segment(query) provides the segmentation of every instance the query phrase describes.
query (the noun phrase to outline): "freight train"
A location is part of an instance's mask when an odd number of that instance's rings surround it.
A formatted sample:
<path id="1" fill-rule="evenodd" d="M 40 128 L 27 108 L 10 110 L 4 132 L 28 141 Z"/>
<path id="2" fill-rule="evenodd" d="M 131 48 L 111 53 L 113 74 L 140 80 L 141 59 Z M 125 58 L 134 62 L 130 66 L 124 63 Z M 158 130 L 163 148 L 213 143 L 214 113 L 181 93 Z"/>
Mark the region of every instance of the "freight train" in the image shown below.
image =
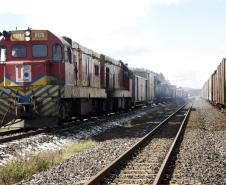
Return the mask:
<path id="1" fill-rule="evenodd" d="M 158 80 L 158 74 L 147 70 L 130 70 L 126 64 L 120 60 L 116 60 L 105 55 L 98 53 L 83 46 L 67 37 L 60 37 L 47 30 L 28 30 L 3 31 L 0 35 L 2 38 L 0 42 L 0 114 L 2 117 L 2 125 L 7 117 L 14 118 L 13 121 L 20 119 L 21 126 L 36 127 L 41 127 L 44 122 L 48 122 L 49 126 L 54 125 L 73 116 L 77 117 L 89 114 L 98 114 L 123 109 L 127 109 L 137 105 L 153 102 L 157 98 L 175 98 L 176 87 L 166 84 L 162 85 Z"/>
<path id="2" fill-rule="evenodd" d="M 188 98 L 189 93 L 187 92 L 190 90 L 187 90 L 181 87 L 178 87 L 176 90 L 176 97 L 183 98 L 185 99 Z"/>
<path id="3" fill-rule="evenodd" d="M 226 109 L 226 60 L 224 57 L 223 59 L 219 65 L 218 65 L 217 69 L 213 72 L 209 78 L 204 84 L 201 90 L 201 97 L 207 100 L 212 104 L 220 108 Z"/>

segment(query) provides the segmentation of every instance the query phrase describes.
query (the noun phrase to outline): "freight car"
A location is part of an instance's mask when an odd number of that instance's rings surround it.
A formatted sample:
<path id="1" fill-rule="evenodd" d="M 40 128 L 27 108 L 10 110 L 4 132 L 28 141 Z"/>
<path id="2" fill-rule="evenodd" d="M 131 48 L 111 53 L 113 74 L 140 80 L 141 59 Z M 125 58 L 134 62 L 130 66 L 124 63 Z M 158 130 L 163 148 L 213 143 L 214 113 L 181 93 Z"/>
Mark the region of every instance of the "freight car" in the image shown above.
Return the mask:
<path id="1" fill-rule="evenodd" d="M 156 82 L 155 79 L 155 73 L 151 71 L 143 69 L 135 68 L 137 69 L 132 69 L 133 77 L 133 84 L 132 95 L 133 105 L 141 105 L 145 103 L 148 104 L 154 102 Z"/>
<path id="2" fill-rule="evenodd" d="M 226 60 L 224 57 L 223 59 L 214 72 L 210 77 L 204 84 L 201 91 L 201 97 L 207 100 L 214 105 L 215 105 L 220 108 L 226 108 Z"/>
<path id="3" fill-rule="evenodd" d="M 183 98 L 187 98 L 188 96 L 188 91 L 181 87 L 177 88 L 176 89 L 176 97 Z"/>
<path id="4" fill-rule="evenodd" d="M 157 85 L 156 88 L 156 99 L 159 101 L 165 101 L 173 99 L 177 98 L 176 97 L 176 86 L 172 85 L 166 84 L 163 84 L 161 83 Z"/>
<path id="5" fill-rule="evenodd" d="M 120 60 L 116 60 L 102 54 L 98 53 L 83 46 L 67 37 L 59 37 L 47 30 L 29 30 L 4 31 L 0 36 L 4 35 L 0 41 L 0 114 L 2 117 L 2 125 L 8 116 L 17 122 L 17 126 L 30 127 L 55 126 L 63 120 L 66 120 L 72 117 L 81 117 L 88 114 L 101 114 L 104 112 L 116 111 L 120 109 L 126 109 L 139 104 L 144 104 L 152 102 L 156 97 L 165 98 L 170 98 L 174 97 L 174 86 L 164 85 L 157 88 L 162 90 L 157 91 L 156 74 L 150 71 L 144 70 L 129 70 L 128 66 Z"/>

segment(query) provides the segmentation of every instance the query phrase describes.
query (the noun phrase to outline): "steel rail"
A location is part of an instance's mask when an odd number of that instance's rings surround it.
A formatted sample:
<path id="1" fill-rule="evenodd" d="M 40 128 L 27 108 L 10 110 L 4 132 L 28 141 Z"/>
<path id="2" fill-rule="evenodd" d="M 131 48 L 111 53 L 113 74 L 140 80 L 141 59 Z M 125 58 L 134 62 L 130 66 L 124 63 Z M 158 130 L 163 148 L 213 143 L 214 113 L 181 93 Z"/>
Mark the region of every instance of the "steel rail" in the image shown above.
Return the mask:
<path id="1" fill-rule="evenodd" d="M 13 136 L 6 137 L 2 138 L 0 138 L 0 144 L 1 144 L 15 140 L 25 138 L 31 136 L 37 135 L 42 133 L 46 133 L 50 131 L 47 129 L 40 129 L 40 130 L 28 132 L 26 133 L 20 134 Z"/>
<path id="2" fill-rule="evenodd" d="M 96 185 L 100 184 L 107 175 L 110 174 L 111 170 L 115 168 L 123 161 L 124 161 L 130 156 L 138 149 L 142 147 L 145 143 L 147 139 L 148 139 L 156 133 L 156 131 L 157 131 L 174 116 L 188 104 L 185 104 L 182 106 L 173 113 L 168 117 L 164 120 L 147 134 L 131 147 L 121 155 L 117 158 L 110 164 L 90 179 L 85 185 Z"/>
<path id="3" fill-rule="evenodd" d="M 160 185 L 162 180 L 163 180 L 164 175 L 171 158 L 176 147 L 178 143 L 178 142 L 182 141 L 182 138 L 185 128 L 186 125 L 192 108 L 192 105 L 187 112 L 187 113 L 182 123 L 174 140 L 165 158 L 164 159 L 159 171 L 153 183 L 153 185 Z"/>
<path id="4" fill-rule="evenodd" d="M 0 136 L 6 136 L 11 134 L 15 134 L 19 132 L 24 132 L 27 131 L 21 128 L 14 128 L 16 129 L 12 128 L 0 128 Z"/>

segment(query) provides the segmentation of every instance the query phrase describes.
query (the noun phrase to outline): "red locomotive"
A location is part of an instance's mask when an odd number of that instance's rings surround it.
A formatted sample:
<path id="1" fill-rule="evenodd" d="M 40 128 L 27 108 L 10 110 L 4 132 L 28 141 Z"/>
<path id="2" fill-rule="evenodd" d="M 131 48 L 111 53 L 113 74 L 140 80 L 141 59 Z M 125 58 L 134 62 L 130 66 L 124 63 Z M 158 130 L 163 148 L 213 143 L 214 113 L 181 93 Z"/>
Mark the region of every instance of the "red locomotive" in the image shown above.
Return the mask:
<path id="1" fill-rule="evenodd" d="M 117 61 L 86 48 L 66 37 L 58 37 L 49 31 L 45 30 L 29 30 L 19 30 L 7 32 L 5 31 L 1 34 L 3 37 L 0 41 L 0 60 L 0 113 L 4 118 L 8 115 L 15 118 L 27 118 L 44 117 L 52 120 L 48 123 L 54 123 L 60 119 L 65 119 L 70 116 L 77 115 L 82 115 L 94 112 L 101 112 L 114 109 L 123 108 L 130 105 L 131 101 L 130 80 L 130 73 L 128 67 L 121 61 Z M 43 121 L 39 121 L 38 126 Z"/>

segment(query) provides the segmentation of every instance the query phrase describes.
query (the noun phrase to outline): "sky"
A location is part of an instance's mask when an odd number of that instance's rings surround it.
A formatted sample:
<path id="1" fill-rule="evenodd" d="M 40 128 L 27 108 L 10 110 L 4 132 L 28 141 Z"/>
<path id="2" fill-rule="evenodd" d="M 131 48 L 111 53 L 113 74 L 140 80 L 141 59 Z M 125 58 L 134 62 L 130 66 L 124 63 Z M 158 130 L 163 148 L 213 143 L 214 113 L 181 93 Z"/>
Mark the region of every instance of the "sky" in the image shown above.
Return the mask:
<path id="1" fill-rule="evenodd" d="M 47 29 L 58 35 L 67 36 L 84 46 L 89 48 L 97 52 L 105 54 L 115 59 L 124 61 L 131 67 L 138 67 L 148 69 L 158 73 L 162 72 L 167 79 L 174 85 L 183 87 L 200 88 L 217 67 L 223 58 L 226 57 L 226 0 L 37 0 L 9 0 L 11 1 L 0 0 L 0 31 L 5 30 L 26 29 L 29 27 L 33 29 Z"/>

